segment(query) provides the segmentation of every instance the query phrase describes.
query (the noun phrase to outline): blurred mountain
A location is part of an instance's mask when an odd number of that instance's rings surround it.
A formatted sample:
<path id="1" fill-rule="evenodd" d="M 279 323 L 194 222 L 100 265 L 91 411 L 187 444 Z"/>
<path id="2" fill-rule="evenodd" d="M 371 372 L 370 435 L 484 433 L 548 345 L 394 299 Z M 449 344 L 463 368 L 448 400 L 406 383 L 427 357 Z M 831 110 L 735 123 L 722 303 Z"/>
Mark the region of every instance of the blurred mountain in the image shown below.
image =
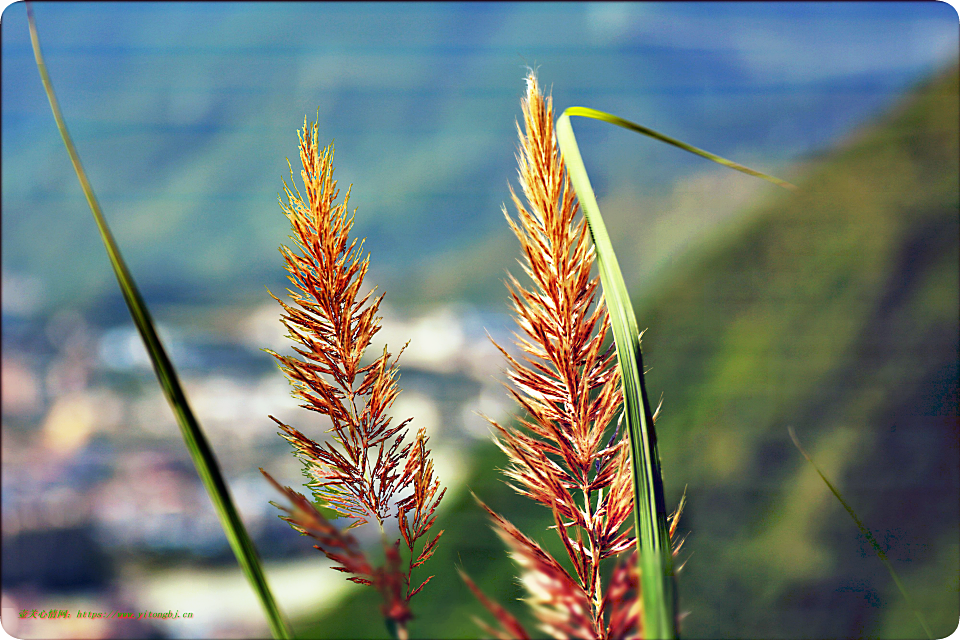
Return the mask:
<path id="1" fill-rule="evenodd" d="M 665 276 L 639 296 L 637 312 L 642 327 L 649 388 L 655 400 L 663 392 L 664 409 L 658 425 L 668 504 L 675 504 L 686 485 L 689 503 L 680 530 L 692 532 L 680 561 L 690 558 L 679 580 L 684 637 L 921 637 L 923 633 L 867 541 L 788 439 L 789 425 L 870 527 L 919 604 L 937 637 L 949 636 L 958 623 L 958 439 L 958 233 L 958 157 L 958 72 L 955 68 L 916 89 L 911 97 L 804 168 L 798 194 L 764 194 L 761 202 L 692 251 L 678 252 Z M 467 494 L 447 505 L 438 525 L 448 531 L 425 571 L 438 574 L 416 603 L 410 637 L 479 637 L 469 615 L 487 616 L 458 579 L 453 567 L 462 565 L 490 595 L 526 619 L 514 566 Z M 516 496 L 494 476 L 503 455 L 489 447 L 476 449 L 470 487 L 487 503 L 555 550 L 550 515 Z M 372 590 L 360 588 L 332 614 L 299 626 L 310 637 L 386 637 Z"/>
<path id="2" fill-rule="evenodd" d="M 581 103 L 627 116 L 721 154 L 772 172 L 822 147 L 894 101 L 915 78 L 956 55 L 955 14 L 944 4 L 777 5 L 698 3 L 514 3 L 301 4 L 297 3 L 48 3 L 35 7 L 40 35 L 64 115 L 114 233 L 149 303 L 225 305 L 264 301 L 264 284 L 276 291 L 286 284 L 276 247 L 289 233 L 276 201 L 289 158 L 296 160 L 295 130 L 305 116 L 320 118 L 320 138 L 337 141 L 337 176 L 343 188 L 352 183 L 358 235 L 368 237 L 373 279 L 400 302 L 423 305 L 465 291 L 475 303 L 498 303 L 504 256 L 516 246 L 498 215 L 514 170 L 515 121 L 526 64 L 539 67 L 543 86 L 554 87 L 558 108 Z M 123 307 L 99 239 L 55 128 L 37 75 L 21 2 L 7 7 L 2 20 L 2 254 L 5 279 L 4 303 L 19 309 Z M 577 123 L 588 165 L 612 167 L 593 176 L 598 190 L 628 201 L 639 193 L 665 189 L 704 166 L 702 160 L 595 123 Z M 489 277 L 460 282 L 458 255 Z"/>
<path id="3" fill-rule="evenodd" d="M 937 636 L 948 636 L 957 625 L 958 517 L 957 370 L 960 287 L 958 283 L 958 75 L 955 67 L 810 167 L 799 195 L 779 197 L 697 255 L 689 255 L 673 279 L 638 304 L 640 323 L 650 328 L 644 336 L 650 388 L 666 398 L 658 430 L 668 488 L 690 482 L 688 525 L 697 554 L 680 586 L 685 608 L 692 609 L 687 635 L 754 637 L 763 635 L 919 637 L 922 632 L 910 614 L 892 616 L 902 598 L 848 516 L 790 444 L 786 430 L 791 425 L 879 538 L 908 585 L 925 595 L 919 601 Z"/>

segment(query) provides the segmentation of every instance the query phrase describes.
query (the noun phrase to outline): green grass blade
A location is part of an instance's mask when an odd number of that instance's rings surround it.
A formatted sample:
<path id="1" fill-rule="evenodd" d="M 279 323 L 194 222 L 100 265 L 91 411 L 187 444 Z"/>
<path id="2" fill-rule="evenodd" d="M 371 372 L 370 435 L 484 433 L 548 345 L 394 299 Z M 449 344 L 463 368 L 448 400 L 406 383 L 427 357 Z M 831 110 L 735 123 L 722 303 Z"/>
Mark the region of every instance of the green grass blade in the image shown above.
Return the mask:
<path id="1" fill-rule="evenodd" d="M 651 639 L 676 638 L 676 589 L 659 457 L 653 421 L 642 372 L 642 357 L 636 320 L 623 277 L 578 148 L 567 111 L 558 119 L 556 134 L 570 178 L 589 226 L 596 251 L 604 298 L 611 321 L 621 373 L 627 423 L 633 463 L 634 512 L 637 537 L 642 598 L 642 620 L 644 637 Z"/>
<path id="2" fill-rule="evenodd" d="M 634 472 L 634 512 L 638 542 L 642 595 L 642 614 L 644 634 L 649 638 L 676 638 L 676 589 L 671 548 L 666 522 L 666 513 L 657 441 L 644 381 L 640 340 L 633 308 L 611 243 L 570 123 L 571 115 L 601 120 L 643 134 L 738 171 L 763 179 L 793 191 L 798 189 L 788 182 L 749 168 L 632 122 L 604 112 L 584 107 L 569 107 L 557 121 L 557 138 L 574 188 L 587 220 L 595 246 L 604 295 L 611 321 L 623 383 L 625 406 Z"/>
<path id="3" fill-rule="evenodd" d="M 873 546 L 879 558 L 890 574 L 893 580 L 930 640 L 934 637 L 924 617 L 907 591 L 901 580 L 888 560 L 885 553 L 870 531 L 863 523 L 835 486 L 826 476 L 801 445 L 792 427 L 788 427 L 789 434 L 794 444 L 800 452 L 804 456 L 851 517 L 861 532 Z"/>
<path id="4" fill-rule="evenodd" d="M 782 179 L 760 172 L 675 139 L 651 129 L 605 112 L 584 107 L 573 106 L 565 110 L 563 116 L 579 116 L 604 121 L 656 139 L 740 172 L 765 180 L 792 191 L 799 190 L 796 186 Z"/>
<path id="5" fill-rule="evenodd" d="M 235 507 L 214 455 L 189 405 L 174 368 L 165 351 L 155 329 L 152 319 L 107 225 L 63 119 L 42 55 L 31 5 L 27 3 L 28 20 L 32 44 L 41 79 L 60 133 L 96 223 L 125 300 L 148 352 L 160 384 L 174 412 L 186 445 L 201 479 L 213 502 L 229 542 L 243 570 L 262 604 L 274 638 L 293 638 L 288 624 L 276 603 L 270 590 L 257 552 Z"/>

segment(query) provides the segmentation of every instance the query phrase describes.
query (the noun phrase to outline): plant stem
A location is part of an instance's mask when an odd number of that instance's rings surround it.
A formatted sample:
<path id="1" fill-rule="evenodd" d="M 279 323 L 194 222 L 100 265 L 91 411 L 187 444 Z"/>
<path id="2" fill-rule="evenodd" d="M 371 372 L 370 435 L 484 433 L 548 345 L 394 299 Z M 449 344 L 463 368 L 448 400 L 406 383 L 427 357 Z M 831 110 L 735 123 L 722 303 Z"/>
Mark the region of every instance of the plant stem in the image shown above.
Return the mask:
<path id="1" fill-rule="evenodd" d="M 27 2 L 27 14 L 32 45 L 41 79 L 60 133 L 96 223 L 125 300 L 150 357 L 154 369 L 164 393 L 174 412 L 186 445 L 199 475 L 215 507 L 224 531 L 242 569 L 263 606 L 272 634 L 277 638 L 293 638 L 292 633 L 270 590 L 257 552 L 236 509 L 213 452 L 187 401 L 174 368 L 156 332 L 153 321 L 106 222 L 65 124 L 42 55 L 31 5 Z"/>
<path id="2" fill-rule="evenodd" d="M 409 634 L 405 624 L 403 623 L 399 623 L 393 619 L 387 618 L 385 621 L 388 632 L 393 640 L 409 640 Z"/>

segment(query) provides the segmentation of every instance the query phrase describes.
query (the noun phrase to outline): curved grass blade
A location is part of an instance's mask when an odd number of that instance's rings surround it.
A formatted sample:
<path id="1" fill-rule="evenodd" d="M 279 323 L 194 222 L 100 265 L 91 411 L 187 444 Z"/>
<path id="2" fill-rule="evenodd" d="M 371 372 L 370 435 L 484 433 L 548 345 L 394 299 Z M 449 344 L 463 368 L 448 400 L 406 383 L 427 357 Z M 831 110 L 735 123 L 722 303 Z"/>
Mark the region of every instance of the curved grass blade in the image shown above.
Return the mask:
<path id="1" fill-rule="evenodd" d="M 870 531 L 863 523 L 832 482 L 827 478 L 823 472 L 801 445 L 792 427 L 788 427 L 789 434 L 795 446 L 811 465 L 830 490 L 839 501 L 854 521 L 857 526 L 874 548 L 879 558 L 890 574 L 894 582 L 921 625 L 929 639 L 933 640 L 934 636 L 928 626 L 924 617 L 907 591 L 891 564 L 888 560 L 885 553 Z"/>
<path id="2" fill-rule="evenodd" d="M 676 591 L 659 457 L 652 416 L 642 373 L 642 356 L 636 320 L 623 277 L 573 134 L 567 111 L 558 119 L 556 134 L 570 178 L 588 223 L 596 250 L 604 298 L 611 321 L 621 373 L 627 426 L 630 438 L 634 475 L 634 512 L 638 549 L 642 599 L 642 620 L 644 636 L 651 639 L 676 638 Z"/>
<path id="3" fill-rule="evenodd" d="M 745 174 L 760 178 L 792 191 L 799 191 L 796 186 L 784 180 L 755 170 L 670 137 L 651 129 L 605 112 L 589 108 L 573 106 L 565 110 L 561 117 L 566 116 L 577 116 L 600 120 L 625 128 L 661 141 Z"/>
<path id="4" fill-rule="evenodd" d="M 156 375 L 179 424 L 185 443 L 203 483 L 213 502 L 229 542 L 243 570 L 262 604 L 274 638 L 293 638 L 288 623 L 279 609 L 268 586 L 257 552 L 235 507 L 214 455 L 188 403 L 175 370 L 164 349 L 155 329 L 152 319 L 107 225 L 64 122 L 43 58 L 30 2 L 26 4 L 32 45 L 40 74 L 58 128 L 96 223 L 125 300 L 151 359 Z"/>
<path id="5" fill-rule="evenodd" d="M 644 635 L 648 638 L 677 638 L 677 616 L 676 587 L 656 434 L 644 381 L 640 338 L 631 301 L 570 123 L 570 116 L 581 116 L 605 121 L 654 138 L 741 172 L 761 178 L 795 191 L 797 187 L 785 181 L 743 166 L 608 113 L 583 107 L 570 107 L 563 112 L 557 122 L 556 135 L 573 185 L 589 226 L 596 250 L 603 291 L 611 321 L 621 373 L 634 473 L 634 512 L 639 552 L 639 565 L 642 594 L 641 604 Z"/>

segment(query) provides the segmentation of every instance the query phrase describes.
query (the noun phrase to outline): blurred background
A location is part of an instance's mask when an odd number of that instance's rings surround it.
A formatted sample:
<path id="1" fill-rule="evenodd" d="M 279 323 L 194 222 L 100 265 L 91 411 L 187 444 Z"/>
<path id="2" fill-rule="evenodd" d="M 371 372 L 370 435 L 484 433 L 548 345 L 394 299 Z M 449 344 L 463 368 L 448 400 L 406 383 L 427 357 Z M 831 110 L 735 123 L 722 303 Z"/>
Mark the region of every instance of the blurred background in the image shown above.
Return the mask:
<path id="1" fill-rule="evenodd" d="M 319 115 L 321 141 L 336 140 L 339 185 L 355 184 L 356 230 L 371 254 L 371 282 L 385 291 L 383 340 L 396 347 L 408 339 L 395 413 L 429 429 L 446 495 L 437 524 L 448 531 L 422 574 L 437 576 L 416 600 L 411 637 L 481 637 L 471 615 L 486 615 L 454 573 L 457 565 L 527 622 L 515 569 L 468 490 L 554 550 L 549 513 L 512 494 L 496 470 L 505 463 L 477 411 L 505 421 L 516 411 L 500 384 L 500 359 L 486 335 L 508 344 L 512 329 L 502 279 L 520 254 L 499 210 L 515 177 L 516 121 L 527 66 L 535 67 L 559 110 L 576 104 L 606 110 L 800 185 L 798 196 L 609 125 L 579 119 L 574 126 L 643 327 L 649 392 L 665 404 L 658 426 L 668 506 L 688 492 L 679 592 L 684 637 L 921 637 L 923 632 L 864 537 L 788 439 L 790 425 L 875 534 L 939 638 L 950 635 L 960 620 L 958 478 L 958 15 L 944 3 L 411 4 L 35 3 L 35 12 L 47 64 L 66 119 L 102 207 L 160 328 L 260 553 L 278 601 L 304 637 L 387 637 L 372 590 L 344 581 L 312 547 L 276 518 L 275 495 L 256 469 L 261 466 L 286 485 L 300 486 L 300 467 L 266 415 L 271 414 L 319 439 L 321 429 L 290 399 L 288 385 L 263 348 L 286 349 L 275 301 L 287 284 L 277 248 L 290 234 L 276 199 L 303 120 Z M 25 6 L 19 2 L 2 14 L 2 620 L 19 638 L 171 638 L 267 636 L 267 625 L 234 560 L 134 330 L 44 96 L 29 42 Z M 189 611 L 194 617 L 144 622 L 76 619 L 75 611 Z M 71 619 L 18 619 L 23 610 L 71 610 Z"/>

